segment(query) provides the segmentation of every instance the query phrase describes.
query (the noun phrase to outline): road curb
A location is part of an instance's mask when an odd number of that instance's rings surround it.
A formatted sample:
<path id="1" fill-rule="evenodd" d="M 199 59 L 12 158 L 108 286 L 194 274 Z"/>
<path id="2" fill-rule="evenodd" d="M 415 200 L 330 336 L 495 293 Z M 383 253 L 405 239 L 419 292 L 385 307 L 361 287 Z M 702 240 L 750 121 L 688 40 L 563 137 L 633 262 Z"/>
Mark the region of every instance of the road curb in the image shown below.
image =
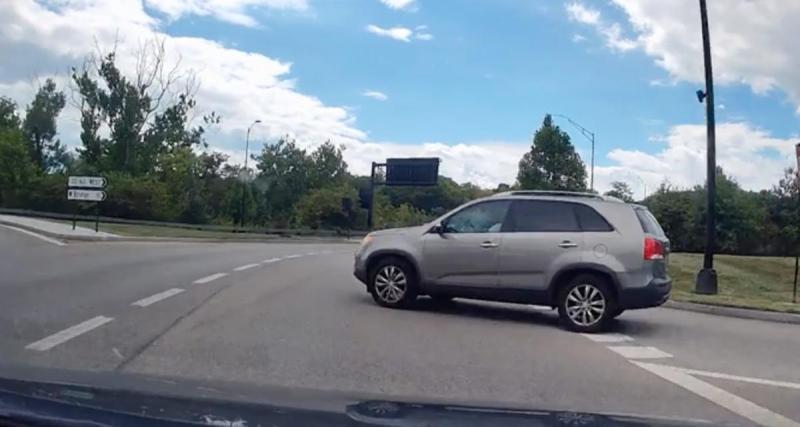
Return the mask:
<path id="1" fill-rule="evenodd" d="M 789 313 L 783 313 L 759 310 L 725 306 L 684 302 L 674 301 L 668 301 L 663 307 L 675 309 L 702 313 L 730 317 L 742 318 L 792 324 L 800 324 L 800 315 Z"/>
<path id="2" fill-rule="evenodd" d="M 119 241 L 121 238 L 117 236 L 84 236 L 68 235 L 47 231 L 42 229 L 11 221 L 7 221 L 0 219 L 0 225 L 4 225 L 30 231 L 48 237 L 68 241 Z"/>
<path id="3" fill-rule="evenodd" d="M 160 242 L 164 243 L 173 242 L 198 243 L 345 243 L 356 244 L 360 242 L 343 238 L 295 237 L 287 237 L 276 235 L 274 237 L 254 238 L 203 238 L 181 237 L 129 236 L 79 236 L 56 233 L 51 232 L 27 225 L 0 219 L 0 224 L 25 230 L 40 234 L 47 237 L 65 241 L 124 242 Z"/>

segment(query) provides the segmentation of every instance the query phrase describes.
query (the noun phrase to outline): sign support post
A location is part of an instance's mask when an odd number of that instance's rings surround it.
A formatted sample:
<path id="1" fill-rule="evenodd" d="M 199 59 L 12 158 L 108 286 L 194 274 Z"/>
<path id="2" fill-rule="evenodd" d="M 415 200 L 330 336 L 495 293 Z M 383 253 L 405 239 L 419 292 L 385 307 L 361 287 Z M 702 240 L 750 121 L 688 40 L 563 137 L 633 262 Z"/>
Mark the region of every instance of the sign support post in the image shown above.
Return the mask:
<path id="1" fill-rule="evenodd" d="M 102 190 L 107 185 L 107 180 L 103 177 L 77 176 L 69 176 L 68 183 L 67 200 L 75 200 L 73 218 L 73 231 L 76 227 L 78 208 L 79 201 L 91 202 L 95 202 L 95 232 L 99 232 L 99 216 L 100 212 L 99 203 L 105 200 L 107 196 L 106 192 Z"/>

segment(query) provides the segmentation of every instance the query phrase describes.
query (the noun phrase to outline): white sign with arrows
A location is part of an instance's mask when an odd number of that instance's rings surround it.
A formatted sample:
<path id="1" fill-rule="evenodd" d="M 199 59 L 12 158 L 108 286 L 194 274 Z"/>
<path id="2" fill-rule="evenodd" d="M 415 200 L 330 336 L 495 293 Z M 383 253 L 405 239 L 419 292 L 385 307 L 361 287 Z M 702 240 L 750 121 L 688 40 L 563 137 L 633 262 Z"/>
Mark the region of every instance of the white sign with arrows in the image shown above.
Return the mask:
<path id="1" fill-rule="evenodd" d="M 78 176 L 70 176 L 68 179 L 68 186 L 71 187 L 98 188 L 104 188 L 107 182 L 104 177 Z"/>
<path id="2" fill-rule="evenodd" d="M 106 195 L 105 191 L 99 190 L 68 189 L 67 196 L 68 200 L 91 201 L 97 202 L 102 201 L 106 199 Z"/>

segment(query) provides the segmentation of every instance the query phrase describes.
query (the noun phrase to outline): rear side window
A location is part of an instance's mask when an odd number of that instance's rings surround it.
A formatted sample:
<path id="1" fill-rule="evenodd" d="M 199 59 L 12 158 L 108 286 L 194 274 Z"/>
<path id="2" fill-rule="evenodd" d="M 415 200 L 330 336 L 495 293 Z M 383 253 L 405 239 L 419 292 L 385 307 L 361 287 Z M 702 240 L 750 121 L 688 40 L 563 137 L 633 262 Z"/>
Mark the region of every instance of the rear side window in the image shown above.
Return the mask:
<path id="1" fill-rule="evenodd" d="M 656 219 L 648 210 L 641 208 L 634 208 L 635 212 L 644 232 L 650 234 L 661 237 L 665 237 L 665 233 L 659 224 Z"/>
<path id="2" fill-rule="evenodd" d="M 578 217 L 578 221 L 582 231 L 591 232 L 602 232 L 613 231 L 613 227 L 605 220 L 605 218 L 594 209 L 588 206 L 581 204 L 574 204 L 575 213 Z"/>
<path id="3" fill-rule="evenodd" d="M 529 200 L 518 200 L 513 203 L 509 221 L 508 231 L 525 232 L 573 232 L 580 231 L 576 216 L 573 210 L 573 204 L 560 202 Z"/>

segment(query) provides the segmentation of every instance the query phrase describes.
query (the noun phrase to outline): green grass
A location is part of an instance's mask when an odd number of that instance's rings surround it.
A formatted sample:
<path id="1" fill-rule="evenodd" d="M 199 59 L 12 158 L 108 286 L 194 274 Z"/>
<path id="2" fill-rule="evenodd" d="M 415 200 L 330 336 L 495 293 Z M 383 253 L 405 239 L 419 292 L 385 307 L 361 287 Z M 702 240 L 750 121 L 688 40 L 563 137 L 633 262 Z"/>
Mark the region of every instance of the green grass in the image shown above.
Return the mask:
<path id="1" fill-rule="evenodd" d="M 784 257 L 770 257 L 715 255 L 714 266 L 718 276 L 718 295 L 700 295 L 693 293 L 696 275 L 702 263 L 703 254 L 672 253 L 669 257 L 669 273 L 673 280 L 672 300 L 722 305 L 786 312 L 800 313 L 800 304 L 792 304 L 792 292 L 794 272 L 794 258 Z"/>

